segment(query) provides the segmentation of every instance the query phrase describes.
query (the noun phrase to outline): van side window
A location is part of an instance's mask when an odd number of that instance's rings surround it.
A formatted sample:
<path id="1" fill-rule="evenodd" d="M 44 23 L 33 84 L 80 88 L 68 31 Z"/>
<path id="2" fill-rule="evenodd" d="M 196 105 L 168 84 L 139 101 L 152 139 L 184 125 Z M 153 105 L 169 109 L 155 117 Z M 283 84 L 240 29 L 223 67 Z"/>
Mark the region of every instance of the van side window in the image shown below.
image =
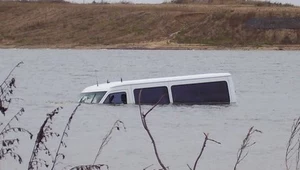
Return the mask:
<path id="1" fill-rule="evenodd" d="M 134 92 L 135 104 L 139 104 L 139 96 L 140 90 L 142 90 L 141 95 L 141 99 L 140 103 L 143 104 L 156 104 L 159 100 L 162 96 L 162 98 L 159 104 L 168 104 L 170 103 L 168 91 L 167 87 L 153 87 L 149 88 L 146 88 L 134 89 Z"/>
<path id="2" fill-rule="evenodd" d="M 201 83 L 193 84 L 177 85 L 173 85 L 171 88 L 173 99 L 174 104 L 212 104 L 229 103 L 230 101 L 228 86 L 226 81 L 220 81 L 218 82 Z"/>
<path id="3" fill-rule="evenodd" d="M 112 93 L 108 95 L 104 102 L 104 104 L 127 104 L 127 96 L 125 92 L 119 92 L 115 93 Z"/>

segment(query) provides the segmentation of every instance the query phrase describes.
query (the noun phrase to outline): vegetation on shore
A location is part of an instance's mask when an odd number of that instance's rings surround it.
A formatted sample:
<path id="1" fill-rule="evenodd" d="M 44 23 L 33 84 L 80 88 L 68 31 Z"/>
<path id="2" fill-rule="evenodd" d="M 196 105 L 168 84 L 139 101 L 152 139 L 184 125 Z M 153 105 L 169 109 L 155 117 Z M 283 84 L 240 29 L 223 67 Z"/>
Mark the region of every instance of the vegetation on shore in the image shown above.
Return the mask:
<path id="1" fill-rule="evenodd" d="M 0 33 L 0 47 L 26 47 L 37 48 L 41 47 L 56 48 L 129 48 L 190 49 L 223 48 L 257 48 L 266 47 L 273 48 L 274 46 L 280 48 L 289 47 L 295 49 L 300 49 L 300 8 L 289 5 L 266 3 L 250 3 L 230 4 L 214 3 L 210 4 L 206 3 L 194 4 L 189 3 L 183 4 L 178 0 L 174 3 L 169 3 L 153 5 L 124 3 L 116 4 L 97 3 L 91 4 L 81 4 L 34 2 L 27 3 L 21 2 L 0 2 L 0 18 L 1 22 Z M 291 26 L 288 21 L 293 23 Z"/>

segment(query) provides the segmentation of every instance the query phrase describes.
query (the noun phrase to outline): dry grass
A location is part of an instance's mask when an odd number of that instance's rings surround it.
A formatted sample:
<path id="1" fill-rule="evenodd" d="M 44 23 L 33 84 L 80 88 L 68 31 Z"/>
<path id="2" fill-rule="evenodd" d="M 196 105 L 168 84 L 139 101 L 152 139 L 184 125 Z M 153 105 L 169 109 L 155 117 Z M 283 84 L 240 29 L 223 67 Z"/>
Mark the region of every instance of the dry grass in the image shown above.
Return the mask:
<path id="1" fill-rule="evenodd" d="M 120 4 L 85 4 L 53 3 L 29 3 L 7 2 L 0 2 L 0 18 L 1 22 L 0 33 L 0 46 L 5 47 L 13 46 L 16 47 L 55 47 L 59 48 L 90 47 L 118 47 L 128 45 L 134 47 L 144 46 L 142 44 L 152 44 L 158 42 L 167 42 L 162 46 L 177 46 L 173 44 L 191 44 L 215 46 L 257 46 L 277 44 L 284 44 L 282 40 L 287 36 L 293 40 L 292 44 L 300 44 L 300 29 L 288 30 L 262 30 L 248 29 L 244 27 L 245 21 L 252 17 L 300 17 L 300 8 L 294 7 L 260 7 L 253 5 L 234 5 L 172 4 L 148 5 Z"/>

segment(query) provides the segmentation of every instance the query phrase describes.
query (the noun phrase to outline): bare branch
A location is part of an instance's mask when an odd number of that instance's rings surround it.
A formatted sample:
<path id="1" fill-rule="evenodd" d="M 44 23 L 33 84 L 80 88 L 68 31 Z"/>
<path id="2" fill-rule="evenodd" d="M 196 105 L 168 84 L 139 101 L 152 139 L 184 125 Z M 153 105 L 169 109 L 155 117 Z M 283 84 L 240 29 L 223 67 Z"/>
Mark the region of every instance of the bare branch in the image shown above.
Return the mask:
<path id="1" fill-rule="evenodd" d="M 146 131 L 152 142 L 152 143 L 156 157 L 158 161 L 158 162 L 162 168 L 163 170 L 167 170 L 167 169 L 163 163 L 162 162 L 159 156 L 156 144 L 154 139 L 149 129 L 147 124 L 146 119 L 147 114 L 148 114 L 158 105 L 163 96 L 160 99 L 153 107 L 152 105 L 152 108 L 146 112 L 146 114 L 143 114 L 141 107 L 141 98 L 142 90 L 140 90 L 139 95 L 139 105 L 140 115 L 143 126 Z"/>
<path id="2" fill-rule="evenodd" d="M 196 170 L 197 165 L 199 160 L 201 157 L 203 153 L 204 149 L 206 146 L 207 141 L 210 141 L 218 144 L 222 144 L 221 143 L 215 140 L 209 138 L 208 136 L 209 134 L 204 133 L 205 137 L 201 150 L 197 158 L 196 159 L 195 164 L 194 162 L 193 170 Z M 190 166 L 189 168 L 191 169 Z"/>

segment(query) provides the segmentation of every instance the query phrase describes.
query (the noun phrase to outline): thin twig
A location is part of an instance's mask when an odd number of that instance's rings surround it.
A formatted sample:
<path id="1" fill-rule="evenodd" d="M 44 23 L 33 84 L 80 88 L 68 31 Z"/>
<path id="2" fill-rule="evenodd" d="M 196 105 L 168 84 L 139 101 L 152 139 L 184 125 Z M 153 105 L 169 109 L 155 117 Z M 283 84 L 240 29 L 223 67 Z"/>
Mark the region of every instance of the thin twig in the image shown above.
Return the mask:
<path id="1" fill-rule="evenodd" d="M 51 170 L 54 170 L 54 168 L 56 164 L 57 160 L 59 156 L 62 156 L 63 160 L 65 157 L 65 155 L 59 152 L 62 145 L 67 146 L 65 145 L 63 140 L 66 135 L 67 137 L 67 132 L 66 132 L 70 127 L 71 122 L 78 108 L 81 104 L 80 102 L 75 108 L 72 113 L 68 120 L 68 121 L 61 136 L 61 137 L 58 148 L 57 149 L 53 162 Z"/>
<path id="2" fill-rule="evenodd" d="M 107 145 L 111 138 L 111 134 L 112 134 L 114 129 L 120 130 L 118 129 L 120 129 L 120 125 L 122 125 L 124 130 L 126 130 L 126 128 L 123 122 L 119 120 L 115 121 L 115 122 L 110 130 L 103 139 L 102 143 L 101 144 L 97 153 L 93 162 L 93 164 L 94 166 L 96 162 L 104 147 L 105 146 Z"/>
<path id="3" fill-rule="evenodd" d="M 289 170 L 290 168 L 290 164 L 289 166 L 290 161 L 289 161 L 294 155 L 297 151 L 296 162 L 296 170 L 299 170 L 299 162 L 300 156 L 298 156 L 300 151 L 300 141 L 299 143 L 300 135 L 300 117 L 296 119 L 295 119 L 292 125 L 291 129 L 291 133 L 287 144 L 285 156 L 285 162 L 286 170 Z M 296 134 L 297 136 L 298 134 L 298 139 L 296 139 Z M 296 140 L 296 143 L 295 141 Z"/>
<path id="4" fill-rule="evenodd" d="M 24 108 L 21 108 L 20 111 L 17 112 L 6 124 L 2 130 L 1 129 L 0 135 L 2 135 L 5 130 L 11 126 L 12 125 L 10 125 L 13 120 L 18 120 L 18 116 L 21 116 L 24 112 L 25 111 Z M 30 134 L 32 135 L 31 132 Z"/>
<path id="5" fill-rule="evenodd" d="M 298 146 L 297 150 L 296 163 L 296 170 L 299 170 L 300 169 L 299 165 L 300 157 L 300 135 L 299 133 Z"/>
<path id="6" fill-rule="evenodd" d="M 154 165 L 152 164 L 144 168 L 142 169 L 145 170 Z"/>
<path id="7" fill-rule="evenodd" d="M 245 138 L 244 138 L 240 148 L 239 149 L 237 153 L 237 158 L 234 168 L 234 170 L 236 170 L 238 165 L 241 161 L 245 159 L 245 158 L 248 154 L 248 152 L 244 154 L 243 154 L 245 150 L 246 149 L 254 145 L 257 142 L 250 143 L 251 137 L 255 132 L 262 133 L 262 131 L 256 129 L 255 130 L 253 126 L 249 129 L 249 130 Z"/>
<path id="8" fill-rule="evenodd" d="M 187 165 L 189 169 L 189 170 L 193 170 L 192 169 L 188 163 Z"/>
<path id="9" fill-rule="evenodd" d="M 145 119 L 147 115 L 158 105 L 165 95 L 165 94 L 161 96 L 157 103 L 150 108 L 144 115 L 145 115 Z M 140 90 L 140 92 L 141 92 L 141 91 Z"/>
<path id="10" fill-rule="evenodd" d="M 13 68 L 4 80 L 1 84 L 0 86 L 2 86 L 5 82 L 6 84 L 6 82 L 12 73 L 15 69 L 15 68 L 21 66 L 19 65 L 24 64 L 22 60 L 21 62 L 20 62 L 14 67 Z"/>

